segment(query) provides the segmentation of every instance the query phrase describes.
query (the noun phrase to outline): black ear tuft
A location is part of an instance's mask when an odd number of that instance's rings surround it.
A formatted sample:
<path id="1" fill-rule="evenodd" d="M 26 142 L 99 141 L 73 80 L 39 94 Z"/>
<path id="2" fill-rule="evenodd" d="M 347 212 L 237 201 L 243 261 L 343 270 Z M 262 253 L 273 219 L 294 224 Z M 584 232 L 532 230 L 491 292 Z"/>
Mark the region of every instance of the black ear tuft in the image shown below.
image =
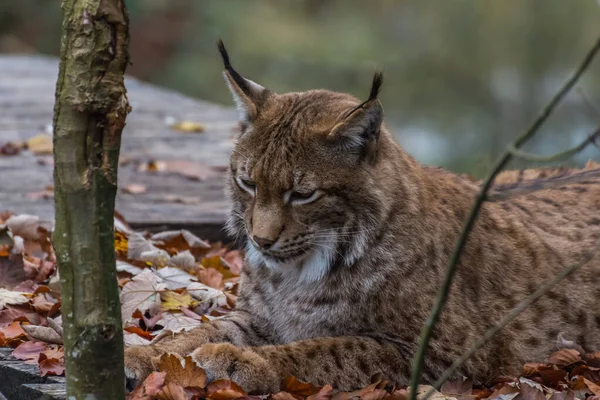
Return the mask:
<path id="1" fill-rule="evenodd" d="M 229 56 L 222 40 L 219 38 L 217 42 L 218 49 L 221 55 L 223 61 L 224 67 L 231 77 L 239 87 L 246 95 L 250 95 L 251 91 L 246 81 L 231 65 L 230 61 Z"/>
<path id="2" fill-rule="evenodd" d="M 381 87 L 383 82 L 383 71 L 379 71 L 374 74 L 371 90 L 369 97 L 367 101 L 369 101 L 373 100 L 377 98 Z"/>

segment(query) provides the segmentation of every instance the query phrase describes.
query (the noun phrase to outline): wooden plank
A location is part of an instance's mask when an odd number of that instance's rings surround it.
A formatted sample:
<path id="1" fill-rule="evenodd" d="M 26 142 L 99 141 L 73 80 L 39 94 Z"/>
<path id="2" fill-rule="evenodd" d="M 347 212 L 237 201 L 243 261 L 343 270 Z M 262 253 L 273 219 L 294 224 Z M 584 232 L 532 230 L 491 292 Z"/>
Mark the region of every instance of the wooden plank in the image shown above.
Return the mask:
<path id="1" fill-rule="evenodd" d="M 117 208 L 134 227 L 185 227 L 210 240 L 223 239 L 224 235 L 220 228 L 224 221 L 227 208 L 223 192 L 223 176 L 233 144 L 236 124 L 236 115 L 233 109 L 190 98 L 128 77 L 126 84 L 133 111 L 129 116 L 123 136 L 121 157 L 126 163 L 119 168 L 119 184 L 122 189 L 131 184 L 142 184 L 148 189 L 145 193 L 136 195 L 128 194 L 121 189 L 117 197 Z M 0 146 L 7 141 L 23 141 L 50 130 L 58 65 L 57 59 L 40 56 L 14 56 L 0 55 Z M 54 219 L 53 200 L 34 196 L 52 183 L 51 157 L 37 157 L 27 150 L 15 156 L 0 156 L 0 210 L 39 215 L 45 222 Z M 189 179 L 179 174 L 150 173 L 138 171 L 139 165 L 152 160 L 177 160 L 214 167 L 218 172 L 215 176 L 199 181 Z M 194 121 L 203 124 L 207 130 L 198 134 L 176 132 L 168 125 L 166 121 Z"/>

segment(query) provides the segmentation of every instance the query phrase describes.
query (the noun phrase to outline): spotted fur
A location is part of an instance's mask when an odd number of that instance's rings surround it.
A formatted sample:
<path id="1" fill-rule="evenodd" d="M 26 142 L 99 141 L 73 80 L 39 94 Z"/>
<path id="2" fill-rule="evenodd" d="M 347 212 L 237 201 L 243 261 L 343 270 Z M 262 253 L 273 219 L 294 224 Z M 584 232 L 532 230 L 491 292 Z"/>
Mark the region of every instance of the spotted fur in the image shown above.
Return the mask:
<path id="1" fill-rule="evenodd" d="M 239 108 L 244 127 L 232 155 L 227 187 L 232 209 L 228 226 L 247 246 L 237 310 L 223 318 L 150 346 L 129 348 L 126 352 L 127 376 L 139 379 L 151 372 L 155 358 L 165 352 L 191 355 L 212 379 L 232 379 L 251 392 L 278 391 L 281 379 L 289 374 L 318 385 L 331 384 L 344 391 L 363 386 L 378 372 L 394 383 L 406 384 L 421 329 L 431 308 L 447 262 L 478 189 L 477 183 L 443 170 L 420 165 L 399 146 L 382 123 L 383 110 L 375 89 L 365 103 L 349 95 L 322 90 L 277 95 L 253 82 L 241 85 L 229 62 L 225 76 Z M 566 266 L 586 258 L 600 240 L 600 178 L 592 177 L 575 184 L 533 192 L 502 201 L 485 203 L 464 250 L 447 305 L 435 332 L 425 364 L 424 380 L 432 381 L 508 311 Z M 542 361 L 553 351 L 559 333 L 589 350 L 600 350 L 600 260 L 597 256 L 519 316 L 464 364 L 459 373 L 484 383 L 502 374 L 516 374 L 525 362 Z M 503 174 L 498 183 L 511 184 L 543 178 L 546 172 Z M 316 200 L 302 203 L 316 192 Z"/>

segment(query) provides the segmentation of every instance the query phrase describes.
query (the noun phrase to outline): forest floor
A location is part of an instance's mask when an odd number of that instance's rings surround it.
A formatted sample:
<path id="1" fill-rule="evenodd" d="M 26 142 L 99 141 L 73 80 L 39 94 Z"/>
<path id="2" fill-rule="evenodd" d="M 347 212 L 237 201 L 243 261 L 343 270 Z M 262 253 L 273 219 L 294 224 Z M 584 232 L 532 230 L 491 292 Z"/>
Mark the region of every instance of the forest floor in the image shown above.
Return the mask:
<path id="1" fill-rule="evenodd" d="M 120 287 L 125 345 L 145 345 L 162 336 L 191 329 L 232 311 L 236 302 L 243 254 L 220 243 L 208 243 L 185 229 L 152 233 L 134 231 L 118 213 L 115 217 L 115 245 L 117 257 L 118 283 Z M 27 363 L 37 365 L 42 376 L 63 375 L 64 371 L 60 302 L 60 288 L 58 282 L 56 260 L 49 238 L 50 233 L 38 217 L 30 215 L 14 215 L 7 212 L 0 214 L 0 345 L 14 348 L 12 356 Z M 544 362 L 524 365 L 521 376 L 503 377 L 490 386 L 479 386 L 466 379 L 446 382 L 431 398 L 437 400 L 479 400 L 483 399 L 520 400 L 600 400 L 600 353 L 586 354 L 575 349 L 563 349 L 553 354 Z M 371 385 L 353 392 L 335 392 L 331 386 L 317 387 L 289 377 L 282 382 L 282 391 L 268 396 L 250 396 L 230 380 L 207 383 L 205 373 L 188 358 L 181 362 L 173 356 L 164 356 L 158 371 L 153 373 L 128 396 L 128 400 L 157 399 L 189 400 L 204 398 L 219 400 L 242 398 L 258 399 L 268 397 L 277 400 L 328 399 L 345 400 L 353 398 L 368 400 L 408 400 L 407 386 L 396 387 L 375 375 Z M 422 385 L 418 389 L 420 399 L 432 386 Z"/>

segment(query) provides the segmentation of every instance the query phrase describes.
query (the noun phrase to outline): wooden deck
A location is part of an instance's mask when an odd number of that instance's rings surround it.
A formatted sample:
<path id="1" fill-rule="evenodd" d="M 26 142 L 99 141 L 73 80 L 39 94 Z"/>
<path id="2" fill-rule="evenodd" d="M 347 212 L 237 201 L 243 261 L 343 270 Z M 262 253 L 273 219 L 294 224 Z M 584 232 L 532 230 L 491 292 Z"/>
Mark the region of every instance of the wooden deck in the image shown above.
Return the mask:
<path id="1" fill-rule="evenodd" d="M 224 237 L 221 231 L 227 206 L 223 195 L 223 172 L 226 168 L 235 133 L 236 117 L 233 109 L 197 100 L 129 78 L 126 82 L 132 109 L 123 135 L 121 157 L 123 162 L 119 171 L 119 192 L 117 198 L 117 208 L 134 227 L 163 229 L 167 227 L 185 227 L 208 239 L 216 240 Z M 0 55 L 0 147 L 8 141 L 19 142 L 50 131 L 58 66 L 57 59 L 38 56 L 12 56 Z M 37 156 L 26 150 L 15 156 L 0 156 L 0 211 L 7 210 L 17 213 L 37 214 L 44 220 L 53 221 L 53 198 L 41 198 L 36 194 L 52 183 L 52 171 L 51 156 Z M 152 173 L 139 171 L 139 166 L 152 160 L 161 161 L 175 160 L 189 162 L 192 167 L 199 164 L 211 166 L 216 173 L 212 177 L 202 180 L 189 179 L 179 173 Z M 187 133 L 176 131 L 168 124 L 172 121 L 195 121 L 205 126 L 204 133 Z M 143 185 L 147 192 L 140 194 L 130 194 L 123 190 L 132 184 Z"/>

